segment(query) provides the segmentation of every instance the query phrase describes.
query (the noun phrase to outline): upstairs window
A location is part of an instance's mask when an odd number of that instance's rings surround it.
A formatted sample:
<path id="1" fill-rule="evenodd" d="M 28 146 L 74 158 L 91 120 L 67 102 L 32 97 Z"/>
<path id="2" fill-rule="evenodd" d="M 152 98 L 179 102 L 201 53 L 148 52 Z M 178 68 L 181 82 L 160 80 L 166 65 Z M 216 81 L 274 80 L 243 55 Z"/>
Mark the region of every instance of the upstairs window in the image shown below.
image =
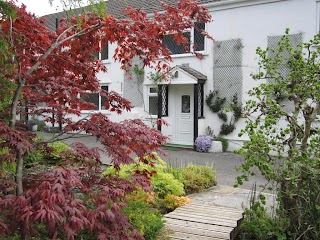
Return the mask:
<path id="1" fill-rule="evenodd" d="M 95 60 L 108 60 L 109 58 L 108 44 L 105 44 L 102 48 L 101 42 L 99 45 L 100 49 L 100 52 L 97 53 L 96 51 L 93 55 Z"/>
<path id="2" fill-rule="evenodd" d="M 190 32 L 187 32 L 183 33 L 183 36 L 189 40 L 188 42 L 189 43 L 184 45 L 182 44 L 178 45 L 174 39 L 174 35 L 173 34 L 165 35 L 163 41 L 164 45 L 169 49 L 172 55 L 179 54 L 183 54 L 189 52 L 190 52 L 190 36 L 191 38 Z"/>
<path id="3" fill-rule="evenodd" d="M 93 110 L 97 111 L 106 110 L 105 104 L 106 100 L 106 98 L 102 96 L 98 93 L 88 93 L 90 94 L 81 96 L 81 99 L 89 103 L 93 103 L 95 106 L 95 107 L 88 109 L 82 109 L 85 110 Z M 101 89 L 107 91 L 108 91 L 108 86 L 101 86 Z"/>
<path id="4" fill-rule="evenodd" d="M 168 47 L 169 50 L 171 51 L 172 55 L 188 53 L 190 50 L 199 51 L 204 51 L 205 49 L 205 37 L 200 33 L 205 30 L 205 24 L 203 23 L 196 23 L 195 25 L 196 27 L 192 29 L 188 30 L 183 33 L 183 36 L 188 39 L 188 43 L 186 44 L 177 44 L 175 40 L 174 39 L 174 35 L 172 34 L 165 35 L 163 40 L 163 44 Z"/>

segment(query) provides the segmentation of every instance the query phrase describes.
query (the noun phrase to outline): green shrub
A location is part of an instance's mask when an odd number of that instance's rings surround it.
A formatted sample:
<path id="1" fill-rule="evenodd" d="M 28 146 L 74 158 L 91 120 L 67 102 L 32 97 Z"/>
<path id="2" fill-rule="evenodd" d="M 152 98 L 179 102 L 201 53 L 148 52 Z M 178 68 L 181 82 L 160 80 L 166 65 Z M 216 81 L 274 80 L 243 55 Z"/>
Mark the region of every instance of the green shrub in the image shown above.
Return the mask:
<path id="1" fill-rule="evenodd" d="M 191 164 L 184 168 L 179 168 L 175 169 L 171 168 L 169 171 L 178 179 L 183 183 L 186 194 L 189 194 L 202 191 L 205 189 L 217 184 L 216 175 L 216 174 L 215 170 L 211 167 L 207 166 L 203 166 Z"/>
<path id="2" fill-rule="evenodd" d="M 214 138 L 214 141 L 220 141 L 222 144 L 222 148 L 223 152 L 227 151 L 229 145 L 228 140 L 220 136 L 218 136 Z"/>
<path id="3" fill-rule="evenodd" d="M 166 173 L 162 171 L 157 171 L 157 173 L 156 174 L 152 176 L 151 181 L 153 187 L 153 191 L 157 194 L 158 198 L 164 198 L 168 195 L 171 194 L 175 195 L 180 196 L 185 194 L 184 187 L 184 185 L 170 173 Z"/>
<path id="4" fill-rule="evenodd" d="M 33 152 L 29 152 L 26 154 L 24 163 L 33 163 L 42 161 L 44 157 L 43 151 L 40 147 L 39 149 L 35 149 Z"/>
<path id="5" fill-rule="evenodd" d="M 58 157 L 62 157 L 60 156 L 61 152 L 69 150 L 71 148 L 68 145 L 61 141 L 58 141 L 50 143 L 47 145 L 53 149 L 52 156 Z"/>
<path id="6" fill-rule="evenodd" d="M 160 212 L 157 210 L 148 206 L 148 204 L 142 201 L 130 201 L 127 207 L 123 209 L 123 213 L 128 217 L 129 223 L 137 229 L 143 235 L 146 240 L 150 240 L 157 239 L 157 237 L 164 225 L 164 221 L 162 220 L 162 216 Z"/>
<path id="7" fill-rule="evenodd" d="M 15 162 L 5 161 L 1 161 L 0 164 L 0 170 L 1 168 L 0 172 L 2 172 L 6 174 L 15 174 L 16 170 L 16 164 Z"/>
<path id="8" fill-rule="evenodd" d="M 57 141 L 48 144 L 49 151 L 46 151 L 45 154 L 45 159 L 49 162 L 53 161 L 53 163 L 57 163 L 55 162 L 58 161 L 62 159 L 61 153 L 70 149 L 70 148 L 68 145 L 61 141 Z"/>
<path id="9" fill-rule="evenodd" d="M 0 161 L 0 173 L 3 172 L 1 173 L 10 174 L 15 173 L 16 169 L 16 164 L 15 162 L 5 161 Z M 7 148 L 0 148 L 0 157 L 9 153 L 9 149 Z"/>
<path id="10" fill-rule="evenodd" d="M 244 240 L 246 239 L 269 240 L 275 239 L 282 240 L 287 239 L 286 232 L 289 222 L 285 216 L 281 216 L 281 211 L 277 212 L 277 216 L 273 216 L 267 211 L 266 202 L 265 196 L 262 194 L 257 192 L 256 184 L 254 184 L 251 190 L 250 200 L 250 204 L 249 208 L 245 209 L 244 214 L 244 220 L 240 226 L 240 233 L 238 239 Z"/>
<path id="11" fill-rule="evenodd" d="M 168 167 L 166 163 L 159 157 L 157 155 L 157 163 L 155 163 L 153 169 L 150 165 L 142 163 L 141 162 L 136 164 L 122 165 L 120 166 L 121 170 L 117 173 L 113 167 L 108 168 L 103 174 L 105 175 L 114 174 L 119 174 L 120 177 L 124 178 L 128 178 L 136 170 L 141 170 L 145 169 L 149 171 L 155 170 L 157 174 L 153 174 L 151 178 L 151 183 L 154 191 L 158 198 L 163 198 L 169 194 L 180 196 L 185 194 L 183 184 L 170 173 L 166 171 Z"/>
<path id="12" fill-rule="evenodd" d="M 165 198 L 160 200 L 160 202 L 161 208 L 162 208 L 166 209 L 167 213 L 168 211 L 172 211 L 177 208 L 187 204 L 191 202 L 191 198 L 190 200 L 188 197 L 172 195 L 173 194 L 170 194 L 165 197 Z"/>
<path id="13" fill-rule="evenodd" d="M 271 239 L 283 240 L 287 239 L 286 233 L 286 229 L 288 225 L 288 221 L 284 218 L 277 219 L 269 215 L 266 210 L 264 205 L 257 202 L 253 205 L 251 209 L 246 209 L 244 213 L 244 220 L 240 226 L 240 234 L 238 238 L 244 240 L 248 239 L 267 240 Z"/>

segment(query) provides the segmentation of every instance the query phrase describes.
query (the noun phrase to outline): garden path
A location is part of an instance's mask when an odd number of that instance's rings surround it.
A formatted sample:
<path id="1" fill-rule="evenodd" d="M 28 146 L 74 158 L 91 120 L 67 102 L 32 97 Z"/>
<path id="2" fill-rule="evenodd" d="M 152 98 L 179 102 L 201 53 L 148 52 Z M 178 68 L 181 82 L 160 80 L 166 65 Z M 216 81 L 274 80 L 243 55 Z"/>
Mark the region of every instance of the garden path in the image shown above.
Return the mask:
<path id="1" fill-rule="evenodd" d="M 250 190 L 235 188 L 227 186 L 219 185 L 210 188 L 203 192 L 192 194 L 188 196 L 192 201 L 191 203 L 179 208 L 163 217 L 166 221 L 166 225 L 169 230 L 170 237 L 173 239 L 206 240 L 234 239 L 238 232 L 242 219 L 243 209 L 249 206 L 252 193 Z M 266 193 L 267 206 L 271 207 L 274 203 L 274 195 Z"/>

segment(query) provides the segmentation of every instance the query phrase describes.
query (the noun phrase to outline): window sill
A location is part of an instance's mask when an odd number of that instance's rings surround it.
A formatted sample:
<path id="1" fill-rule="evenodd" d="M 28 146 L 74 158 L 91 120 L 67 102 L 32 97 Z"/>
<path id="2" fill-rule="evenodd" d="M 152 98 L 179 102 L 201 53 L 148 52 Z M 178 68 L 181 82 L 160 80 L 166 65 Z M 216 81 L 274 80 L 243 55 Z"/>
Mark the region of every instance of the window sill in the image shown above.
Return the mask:
<path id="1" fill-rule="evenodd" d="M 192 53 L 185 53 L 183 54 L 174 54 L 170 56 L 173 58 L 179 58 L 192 57 L 196 57 L 196 55 Z M 207 52 L 203 51 L 201 52 L 199 52 L 197 53 L 203 56 L 208 56 L 209 54 Z"/>
<path id="2" fill-rule="evenodd" d="M 102 63 L 105 64 L 110 64 L 111 62 L 111 60 L 107 59 L 106 60 L 102 60 Z"/>
<path id="3" fill-rule="evenodd" d="M 146 119 L 158 119 L 158 116 L 156 115 L 150 115 L 146 117 L 144 118 Z"/>
<path id="4" fill-rule="evenodd" d="M 170 55 L 172 59 L 179 58 L 194 57 L 196 57 L 196 55 L 192 53 L 185 53 L 183 54 L 176 54 Z M 204 56 L 209 56 L 209 52 L 208 54 L 206 51 L 197 52 L 201 55 Z M 160 59 L 164 59 L 163 55 L 162 57 L 161 55 Z"/>
<path id="5" fill-rule="evenodd" d="M 97 110 L 83 110 L 82 109 L 81 114 L 89 114 L 87 115 L 101 113 L 105 115 L 110 115 L 111 113 L 110 111 L 106 110 L 99 110 L 101 111 Z"/>

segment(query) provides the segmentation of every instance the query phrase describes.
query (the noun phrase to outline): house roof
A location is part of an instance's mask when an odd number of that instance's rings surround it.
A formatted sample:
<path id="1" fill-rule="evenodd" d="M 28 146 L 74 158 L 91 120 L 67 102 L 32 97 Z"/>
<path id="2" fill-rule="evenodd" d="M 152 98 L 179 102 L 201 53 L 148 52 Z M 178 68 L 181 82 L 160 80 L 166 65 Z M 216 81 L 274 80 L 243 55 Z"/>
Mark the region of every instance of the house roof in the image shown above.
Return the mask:
<path id="1" fill-rule="evenodd" d="M 163 10 L 163 9 L 160 3 L 162 2 L 169 5 L 175 5 L 178 1 L 166 0 L 129 0 L 131 1 L 125 0 L 109 0 L 105 1 L 107 8 L 108 13 L 118 18 L 125 18 L 125 16 L 122 12 L 124 9 L 130 6 L 135 8 L 140 9 L 148 13 L 152 13 L 155 11 L 159 11 Z M 46 19 L 46 25 L 50 30 L 55 30 L 56 26 L 56 19 L 66 18 L 70 13 L 62 11 L 64 12 L 59 12 L 43 16 L 42 17 Z M 229 1 L 227 0 L 197 0 L 201 4 L 206 4 L 216 2 Z M 82 13 L 83 9 L 85 9 L 88 7 L 86 7 L 79 9 L 81 8 L 75 9 L 72 13 L 72 15 L 78 15 Z"/>
<path id="2" fill-rule="evenodd" d="M 190 65 L 187 64 L 184 64 L 180 65 L 175 66 L 181 69 L 194 77 L 199 80 L 205 80 L 203 81 L 207 80 L 207 76 L 206 76 L 194 69 L 188 66 Z"/>

